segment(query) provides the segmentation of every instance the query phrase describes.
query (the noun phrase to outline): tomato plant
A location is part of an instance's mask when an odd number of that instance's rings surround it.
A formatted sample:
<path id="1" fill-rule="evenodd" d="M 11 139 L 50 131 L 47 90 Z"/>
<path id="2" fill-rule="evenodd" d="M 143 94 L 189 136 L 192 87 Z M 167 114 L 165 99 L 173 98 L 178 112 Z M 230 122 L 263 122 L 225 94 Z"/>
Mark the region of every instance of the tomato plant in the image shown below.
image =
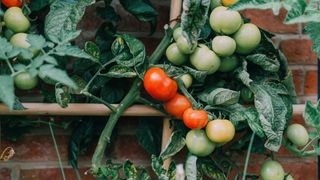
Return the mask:
<path id="1" fill-rule="evenodd" d="M 147 92 L 154 98 L 161 101 L 165 101 L 169 100 L 175 96 L 177 92 L 177 85 L 176 81 L 170 78 L 162 69 L 158 68 L 150 68 L 146 73 L 144 76 L 144 86 Z"/>

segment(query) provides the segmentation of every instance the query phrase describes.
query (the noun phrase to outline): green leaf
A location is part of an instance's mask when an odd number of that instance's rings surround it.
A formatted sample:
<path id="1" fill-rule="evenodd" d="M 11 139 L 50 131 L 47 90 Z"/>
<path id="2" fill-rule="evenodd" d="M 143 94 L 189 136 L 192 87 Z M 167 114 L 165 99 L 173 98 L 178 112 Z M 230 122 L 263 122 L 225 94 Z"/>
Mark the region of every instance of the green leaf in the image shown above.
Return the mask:
<path id="1" fill-rule="evenodd" d="M 311 22 L 307 24 L 306 30 L 308 34 L 309 34 L 312 41 L 313 41 L 313 45 L 312 47 L 313 51 L 314 51 L 318 54 L 318 58 L 320 58 L 320 23 L 311 23 Z"/>
<path id="2" fill-rule="evenodd" d="M 245 85 L 249 87 L 251 83 L 252 82 L 254 81 L 250 78 L 250 74 L 247 71 L 247 62 L 245 61 L 243 61 L 241 66 L 238 67 L 235 71 L 235 77 L 240 80 L 241 80 L 241 82 Z"/>
<path id="3" fill-rule="evenodd" d="M 163 150 L 160 155 L 164 161 L 165 160 L 168 159 L 168 158 L 173 156 L 182 150 L 183 147 L 185 147 L 186 141 L 185 143 L 184 133 L 180 131 L 176 131 L 172 133 L 170 138 L 166 146 Z"/>
<path id="4" fill-rule="evenodd" d="M 75 127 L 71 135 L 68 148 L 68 158 L 69 164 L 74 168 L 72 169 L 77 169 L 78 167 L 78 158 L 80 154 L 82 154 L 88 149 L 89 145 L 93 139 L 94 132 L 94 128 L 93 127 L 94 123 L 91 119 L 87 119 L 89 120 L 82 121 Z"/>
<path id="5" fill-rule="evenodd" d="M 119 65 L 115 65 L 113 66 L 112 66 L 108 72 L 109 73 L 104 74 L 105 76 L 113 78 L 132 78 L 137 76 L 137 73 L 132 69 L 126 66 Z"/>
<path id="6" fill-rule="evenodd" d="M 125 95 L 125 91 L 121 85 L 114 83 L 109 83 L 105 85 L 104 85 L 101 91 L 101 93 L 100 95 L 102 99 L 109 103 L 117 103 L 121 101 L 121 100 Z"/>
<path id="7" fill-rule="evenodd" d="M 207 15 L 210 8 L 210 0 L 196 0 L 198 1 L 192 0 L 184 0 L 183 3 L 183 10 L 181 18 L 181 25 L 183 32 L 183 36 L 185 36 L 191 45 L 195 45 L 197 42 L 200 35 L 201 30 L 204 26 L 206 22 L 208 17 Z"/>
<path id="8" fill-rule="evenodd" d="M 136 180 L 137 178 L 137 170 L 131 161 L 127 160 L 124 164 L 123 166 L 123 170 L 127 180 Z"/>
<path id="9" fill-rule="evenodd" d="M 99 62 L 99 61 L 101 57 L 101 52 L 97 44 L 94 43 L 90 41 L 89 41 L 85 43 L 85 46 L 84 51 L 88 54 L 92 56 L 94 58 L 90 58 L 95 62 Z"/>
<path id="10" fill-rule="evenodd" d="M 39 72 L 39 77 L 44 80 L 44 79 L 48 78 L 50 79 L 61 83 L 72 88 L 76 89 L 78 88 L 77 86 L 72 79 L 68 76 L 66 72 L 60 69 L 55 68 L 54 65 L 44 65 L 40 67 Z"/>
<path id="11" fill-rule="evenodd" d="M 288 24 L 305 23 L 310 22 L 320 22 L 319 2 L 319 0 L 310 0 L 310 2 L 308 4 L 306 1 L 302 0 L 298 0 L 296 1 L 291 1 L 291 4 L 286 8 L 288 11 L 285 21 L 286 24 Z"/>
<path id="12" fill-rule="evenodd" d="M 247 122 L 252 131 L 256 133 L 255 134 L 262 138 L 265 138 L 264 131 L 259 120 L 259 114 L 256 109 L 252 108 L 249 108 L 245 110 L 247 111 L 243 111 L 243 113 L 246 117 Z"/>
<path id="13" fill-rule="evenodd" d="M 79 58 L 92 59 L 92 56 L 91 56 L 76 46 L 68 45 L 60 45 L 55 48 L 55 50 L 54 54 L 58 55 L 59 56 L 70 56 Z"/>
<path id="14" fill-rule="evenodd" d="M 141 41 L 130 35 L 125 34 L 120 36 L 119 36 L 116 41 L 116 42 L 120 40 L 119 39 L 120 37 L 125 44 L 125 47 L 118 49 L 115 55 L 119 55 L 121 56 L 117 62 L 119 64 L 124 66 L 131 67 L 143 64 L 144 60 L 145 62 L 146 54 L 144 45 Z"/>
<path id="15" fill-rule="evenodd" d="M 141 179 L 139 180 L 151 180 L 151 178 L 147 171 L 144 169 L 143 169 L 141 173 L 139 178 Z"/>
<path id="16" fill-rule="evenodd" d="M 148 153 L 153 154 L 159 154 L 160 150 L 161 142 L 161 133 L 157 127 L 158 127 L 157 124 L 151 123 L 150 124 L 150 120 L 146 119 L 148 120 L 142 121 L 139 125 L 136 130 L 136 135 L 139 145 L 141 145 Z"/>
<path id="17" fill-rule="evenodd" d="M 151 165 L 154 172 L 157 176 L 159 180 L 166 180 L 168 179 L 166 175 L 166 171 L 163 167 L 163 160 L 160 156 L 158 159 L 155 155 L 151 155 L 153 156 L 151 157 L 152 161 Z"/>
<path id="18" fill-rule="evenodd" d="M 120 0 L 120 2 L 124 9 L 136 17 L 139 21 L 143 22 L 147 22 L 150 24 L 151 28 L 151 33 L 152 33 L 156 30 L 157 22 L 157 16 L 158 14 L 155 9 L 148 0 L 133 0 L 135 1 L 127 0 Z"/>
<path id="19" fill-rule="evenodd" d="M 199 71 L 194 69 L 187 66 L 184 66 L 184 69 L 196 80 L 202 83 L 205 82 L 206 76 L 207 78 L 208 73 L 204 71 Z"/>
<path id="20" fill-rule="evenodd" d="M 15 102 L 14 87 L 14 81 L 12 77 L 7 75 L 0 75 L 0 100 L 7 105 L 10 110 L 12 110 Z"/>
<path id="21" fill-rule="evenodd" d="M 217 165 L 215 162 L 208 158 L 207 159 L 201 158 L 202 159 L 198 159 L 197 164 L 198 171 L 202 174 L 211 179 L 219 180 L 223 180 L 227 179 L 227 178 L 223 172 Z"/>
<path id="22" fill-rule="evenodd" d="M 275 15 L 279 15 L 280 10 L 284 5 L 282 1 L 276 0 L 239 0 L 236 4 L 229 8 L 232 10 L 236 10 L 238 11 L 248 9 L 272 9 L 272 10 Z"/>
<path id="23" fill-rule="evenodd" d="M 69 102 L 70 104 L 71 98 L 71 94 L 70 96 L 68 87 L 65 86 L 59 83 L 57 83 L 55 87 L 55 94 L 57 103 L 63 108 L 69 107 L 68 106 Z"/>
<path id="24" fill-rule="evenodd" d="M 207 90 L 203 92 L 198 95 L 198 98 L 210 105 L 212 106 L 219 105 L 232 105 L 238 103 L 240 96 L 240 92 L 235 91 L 228 89 L 220 88 L 216 88 L 218 89 L 211 90 Z"/>
<path id="25" fill-rule="evenodd" d="M 319 132 L 320 130 L 320 110 L 315 107 L 310 100 L 306 102 L 305 110 L 303 114 L 303 119 L 304 117 L 305 122 L 308 126 L 316 128 Z M 317 103 L 320 104 L 320 101 Z"/>
<path id="26" fill-rule="evenodd" d="M 8 59 L 7 53 L 8 53 L 13 50 L 13 46 L 7 41 L 8 40 L 2 37 L 0 37 L 0 60 L 3 60 Z"/>
<path id="27" fill-rule="evenodd" d="M 188 155 L 186 162 L 185 168 L 185 172 L 186 178 L 188 180 L 193 180 L 197 179 L 197 160 L 198 158 L 196 156 L 192 155 Z"/>
<path id="28" fill-rule="evenodd" d="M 28 5 L 31 11 L 38 11 L 47 6 L 54 1 L 52 0 L 32 0 Z"/>
<path id="29" fill-rule="evenodd" d="M 31 45 L 31 49 L 32 48 L 39 50 L 43 48 L 44 48 L 45 44 L 46 46 L 46 41 L 44 37 L 40 35 L 30 34 L 28 34 L 27 37 L 27 42 Z"/>
<path id="30" fill-rule="evenodd" d="M 116 22 L 120 21 L 121 17 L 117 14 L 112 6 L 108 5 L 104 6 L 106 7 L 97 7 L 96 11 L 97 15 L 105 20 L 110 21 L 112 21 L 116 23 Z"/>
<path id="31" fill-rule="evenodd" d="M 94 3 L 96 1 L 92 0 L 80 0 L 75 2 L 57 1 L 51 4 L 50 9 L 50 11 L 46 17 L 45 22 L 45 33 L 48 38 L 52 41 L 56 43 L 63 41 L 62 36 L 63 31 L 75 31 L 77 27 L 77 25 L 82 18 L 85 12 L 86 7 Z"/>
<path id="32" fill-rule="evenodd" d="M 264 54 L 254 54 L 246 57 L 247 60 L 261 67 L 263 70 L 271 72 L 278 72 L 280 67 L 280 64 L 278 60 L 276 59 L 270 58 L 268 57 Z"/>

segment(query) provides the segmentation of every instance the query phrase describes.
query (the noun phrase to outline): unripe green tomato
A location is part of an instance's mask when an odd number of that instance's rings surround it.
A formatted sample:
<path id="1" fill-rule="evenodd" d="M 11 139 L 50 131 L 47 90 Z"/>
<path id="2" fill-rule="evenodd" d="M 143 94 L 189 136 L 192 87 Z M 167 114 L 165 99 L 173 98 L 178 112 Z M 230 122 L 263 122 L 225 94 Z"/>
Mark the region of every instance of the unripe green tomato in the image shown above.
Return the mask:
<path id="1" fill-rule="evenodd" d="M 222 6 L 221 1 L 222 0 L 211 0 L 210 8 L 213 9 L 217 7 Z"/>
<path id="2" fill-rule="evenodd" d="M 204 157 L 209 155 L 213 152 L 215 148 L 215 144 L 214 143 L 210 141 L 205 132 L 206 131 L 199 129 L 201 130 L 191 130 L 187 133 L 186 140 L 186 144 L 189 151 L 193 154 L 197 156 Z"/>
<path id="3" fill-rule="evenodd" d="M 229 10 L 228 11 L 226 7 L 221 6 L 216 8 L 215 8 L 210 15 L 209 21 L 212 28 L 215 32 L 224 34 L 229 35 L 234 33 L 239 29 L 243 22 L 243 21 L 240 14 L 236 11 Z"/>
<path id="4" fill-rule="evenodd" d="M 292 124 L 288 126 L 287 131 L 287 136 L 290 141 L 297 146 L 304 146 L 308 143 L 309 139 L 309 136 L 307 131 L 305 127 L 299 124 Z"/>
<path id="5" fill-rule="evenodd" d="M 175 29 L 173 35 L 174 40 L 177 41 L 180 36 L 182 36 L 182 27 L 179 27 Z"/>
<path id="6" fill-rule="evenodd" d="M 181 35 L 176 42 L 177 42 L 177 45 L 181 52 L 185 54 L 189 54 L 193 53 L 197 46 L 197 44 L 193 45 L 189 44 L 187 38 L 186 38 L 182 35 Z"/>
<path id="7" fill-rule="evenodd" d="M 38 80 L 37 76 L 33 77 L 27 72 L 22 72 L 17 75 L 16 75 L 14 80 L 16 87 L 22 90 L 29 90 L 34 88 L 38 84 Z"/>
<path id="8" fill-rule="evenodd" d="M 289 175 L 285 177 L 285 180 L 294 180 L 293 176 Z"/>
<path id="9" fill-rule="evenodd" d="M 207 74 L 212 74 L 216 72 L 219 69 L 220 65 L 220 58 L 212 51 L 207 47 L 205 46 L 198 46 L 193 54 L 191 54 L 190 59 L 191 64 L 198 70 L 201 71 L 205 71 L 209 73 Z"/>
<path id="10" fill-rule="evenodd" d="M 231 37 L 227 36 L 216 36 L 212 41 L 212 49 L 218 56 L 227 57 L 225 56 L 230 56 L 235 52 L 236 48 L 236 43 Z"/>
<path id="11" fill-rule="evenodd" d="M 4 20 L 6 27 L 15 32 L 16 33 L 22 32 L 26 32 L 30 27 L 30 23 L 28 19 L 26 18 L 21 9 L 22 8 L 16 7 L 12 7 L 7 10 L 6 11 L 4 15 Z"/>
<path id="12" fill-rule="evenodd" d="M 285 175 L 285 174 L 284 170 L 282 166 L 279 162 L 270 160 L 268 160 L 264 162 L 260 171 L 260 175 L 263 180 L 283 180 Z"/>
<path id="13" fill-rule="evenodd" d="M 10 43 L 15 47 L 21 48 L 28 49 L 32 52 L 34 56 L 38 54 L 40 50 L 29 47 L 31 46 L 27 40 L 27 38 L 28 34 L 24 33 L 18 33 L 14 35 L 13 35 L 10 40 Z"/>
<path id="14" fill-rule="evenodd" d="M 259 28 L 255 25 L 251 23 L 247 23 L 243 25 L 242 25 L 239 30 L 235 33 L 233 37 L 236 42 L 236 52 L 240 53 L 241 54 L 248 54 L 252 52 L 259 44 L 261 40 L 261 34 Z"/>
<path id="15" fill-rule="evenodd" d="M 167 58 L 172 64 L 176 65 L 180 65 L 184 64 L 188 59 L 188 56 L 182 53 L 177 46 L 177 44 L 175 43 L 173 43 L 167 48 L 166 53 Z"/>
<path id="16" fill-rule="evenodd" d="M 191 87 L 193 80 L 192 76 L 189 74 L 182 74 L 184 75 L 180 76 L 180 78 L 183 82 L 186 89 L 189 89 L 187 88 Z"/>
<path id="17" fill-rule="evenodd" d="M 234 70 L 238 65 L 238 58 L 235 56 L 228 56 L 230 57 L 221 58 L 221 63 L 219 68 L 218 71 L 223 72 L 230 72 Z"/>

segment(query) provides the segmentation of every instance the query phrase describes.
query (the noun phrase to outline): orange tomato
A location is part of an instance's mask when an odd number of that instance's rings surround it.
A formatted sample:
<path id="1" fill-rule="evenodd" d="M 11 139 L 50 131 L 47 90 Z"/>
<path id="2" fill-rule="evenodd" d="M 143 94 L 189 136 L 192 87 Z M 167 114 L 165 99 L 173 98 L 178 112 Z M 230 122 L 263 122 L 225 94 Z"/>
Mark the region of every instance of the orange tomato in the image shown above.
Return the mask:
<path id="1" fill-rule="evenodd" d="M 3 6 L 4 4 L 7 8 L 14 7 L 21 7 L 22 5 L 22 0 L 2 0 Z"/>
<path id="2" fill-rule="evenodd" d="M 173 98 L 166 102 L 165 101 L 164 107 L 167 112 L 171 115 L 177 118 L 177 119 L 181 119 L 183 118 L 183 114 L 185 110 L 191 107 L 191 103 L 190 102 L 185 96 L 178 93 L 173 97 Z"/>
<path id="3" fill-rule="evenodd" d="M 201 129 L 205 127 L 208 122 L 208 115 L 206 111 L 202 110 L 195 110 L 191 108 L 189 108 L 184 112 L 183 117 L 183 121 L 186 126 L 191 129 Z"/>

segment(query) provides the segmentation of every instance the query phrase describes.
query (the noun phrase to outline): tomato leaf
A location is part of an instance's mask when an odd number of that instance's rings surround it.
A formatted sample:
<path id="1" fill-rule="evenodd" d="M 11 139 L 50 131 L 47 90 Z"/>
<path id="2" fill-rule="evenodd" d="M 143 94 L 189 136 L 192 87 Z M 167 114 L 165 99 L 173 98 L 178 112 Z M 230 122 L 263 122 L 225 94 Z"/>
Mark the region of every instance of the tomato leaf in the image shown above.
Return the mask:
<path id="1" fill-rule="evenodd" d="M 118 65 L 114 65 L 116 66 L 111 67 L 109 71 L 108 72 L 108 73 L 102 75 L 112 78 L 132 78 L 137 76 L 137 73 L 132 69 L 126 66 Z"/>
<path id="2" fill-rule="evenodd" d="M 47 6 L 54 1 L 52 0 L 33 0 L 31 1 L 30 1 L 28 5 L 31 11 L 38 11 Z"/>
<path id="3" fill-rule="evenodd" d="M 191 45 L 195 45 L 197 42 L 200 35 L 201 30 L 204 26 L 206 22 L 208 17 L 208 13 L 210 6 L 210 0 L 184 0 L 183 3 L 183 10 L 181 18 L 181 25 L 183 32 L 183 36 L 185 36 Z"/>
<path id="4" fill-rule="evenodd" d="M 208 74 L 207 72 L 203 71 L 199 71 L 194 69 L 187 66 L 184 66 L 184 69 L 196 80 L 202 83 L 204 82 Z"/>
<path id="5" fill-rule="evenodd" d="M 133 180 L 137 179 L 137 170 L 133 164 L 130 160 L 126 160 L 124 164 L 123 163 L 123 167 L 124 175 L 127 177 L 125 178 L 129 180 Z"/>
<path id="6" fill-rule="evenodd" d="M 311 22 L 320 22 L 319 2 L 319 0 L 311 0 L 308 4 L 306 1 L 302 0 L 297 0 L 299 1 L 293 1 L 287 8 L 288 12 L 285 21 L 286 24 L 304 23 Z"/>
<path id="7" fill-rule="evenodd" d="M 320 22 L 316 23 L 308 23 L 306 29 L 307 33 L 309 34 L 311 39 L 312 39 L 313 43 L 312 49 L 318 54 L 318 58 L 320 58 Z"/>
<path id="8" fill-rule="evenodd" d="M 95 62 L 99 62 L 99 61 L 101 57 L 101 52 L 97 44 L 94 43 L 90 41 L 89 41 L 85 43 L 85 46 L 84 51 L 88 54 L 92 56 L 94 58 L 89 58 L 91 59 Z"/>
<path id="9" fill-rule="evenodd" d="M 27 37 L 27 41 L 31 46 L 33 48 L 39 50 L 41 49 L 46 45 L 46 41 L 44 37 L 40 35 L 30 34 L 28 34 Z"/>
<path id="10" fill-rule="evenodd" d="M 185 141 L 184 134 L 182 131 L 176 131 L 174 132 L 173 132 L 166 146 L 163 150 L 160 155 L 164 161 L 165 160 L 168 159 L 168 158 L 173 156 L 182 150 L 183 146 L 184 148 L 186 143 Z"/>
<path id="11" fill-rule="evenodd" d="M 155 32 L 157 24 L 157 18 L 158 14 L 154 7 L 152 5 L 148 0 L 133 0 L 135 1 L 129 0 L 120 0 L 120 2 L 124 9 L 125 9 L 133 15 L 140 21 L 143 22 L 147 22 L 150 24 L 151 28 L 150 32 L 152 33 Z"/>
<path id="12" fill-rule="evenodd" d="M 76 89 L 78 88 L 77 86 L 71 78 L 70 80 L 70 78 L 65 71 L 62 70 L 54 67 L 54 65 L 44 65 L 40 67 L 39 72 L 39 77 L 44 80 L 44 79 L 48 78 L 55 81 L 59 82 L 72 88 Z"/>
<path id="13" fill-rule="evenodd" d="M 246 57 L 247 60 L 261 67 L 263 70 L 271 72 L 278 72 L 280 67 L 280 65 L 279 61 L 275 58 L 270 58 L 268 57 L 264 54 L 254 54 Z"/>
<path id="14" fill-rule="evenodd" d="M 5 39 L 6 38 L 0 37 L 0 60 L 3 60 L 8 59 L 8 53 L 13 50 L 13 46 Z"/>
<path id="15" fill-rule="evenodd" d="M 97 12 L 97 15 L 105 20 L 114 22 L 115 23 L 119 21 L 120 21 L 121 17 L 117 14 L 113 7 L 109 5 L 104 6 L 106 7 L 97 7 L 96 14 Z"/>
<path id="16" fill-rule="evenodd" d="M 212 106 L 219 105 L 223 105 L 227 106 L 228 105 L 232 105 L 238 103 L 240 96 L 240 92 L 231 90 L 230 89 L 220 88 L 216 88 L 218 89 L 210 90 L 206 90 L 198 95 L 198 98 L 203 101 Z"/>
<path id="17" fill-rule="evenodd" d="M 320 103 L 320 101 L 318 101 L 317 107 L 314 106 L 311 101 L 307 101 L 306 103 L 305 110 L 303 114 L 303 119 L 304 117 L 305 122 L 308 126 L 316 128 L 319 132 L 320 130 L 320 109 L 318 108 Z"/>
<path id="18" fill-rule="evenodd" d="M 154 172 L 158 177 L 158 179 L 163 180 L 165 180 L 169 178 L 166 175 L 166 171 L 163 167 L 163 160 L 160 156 L 159 158 L 154 155 L 152 155 L 151 160 L 152 158 L 152 162 L 151 165 Z"/>
<path id="19" fill-rule="evenodd" d="M 10 110 L 12 110 L 14 106 L 15 101 L 14 88 L 14 81 L 12 77 L 8 75 L 0 75 L 0 85 L 1 83 L 0 90 L 0 100 L 7 105 Z"/>
<path id="20" fill-rule="evenodd" d="M 55 94 L 57 103 L 63 108 L 69 107 L 68 106 L 68 102 L 69 104 L 71 100 L 71 96 L 68 91 L 68 87 L 65 86 L 59 83 L 58 82 L 55 86 Z"/>
<path id="21" fill-rule="evenodd" d="M 77 25 L 82 18 L 85 12 L 86 7 L 94 3 L 94 0 L 80 0 L 75 2 L 57 1 L 53 2 L 50 7 L 50 11 L 46 17 L 45 22 L 45 28 L 44 28 L 46 36 L 53 42 L 58 43 L 63 42 L 62 35 L 63 31 L 75 31 L 77 27 Z"/>
<path id="22" fill-rule="evenodd" d="M 160 153 L 161 139 L 161 131 L 159 131 L 159 126 L 158 124 L 150 123 L 150 121 L 146 119 L 147 120 L 142 119 L 142 121 L 139 125 L 136 130 L 136 135 L 139 145 L 141 145 L 148 153 L 153 154 L 158 154 Z"/>
<path id="23" fill-rule="evenodd" d="M 125 96 L 125 92 L 124 87 L 122 84 L 116 83 L 108 83 L 102 87 L 100 95 L 102 99 L 106 101 L 106 102 L 113 103 L 117 103 L 121 101 L 121 99 Z"/>
<path id="24" fill-rule="evenodd" d="M 185 171 L 186 179 L 189 180 L 193 180 L 197 179 L 197 158 L 198 160 L 197 156 L 190 154 L 189 154 L 186 161 L 185 167 Z"/>
<path id="25" fill-rule="evenodd" d="M 140 174 L 140 178 L 139 176 L 140 180 L 151 180 L 151 178 L 147 171 L 146 171 L 144 168 Z"/>
<path id="26" fill-rule="evenodd" d="M 199 158 L 197 162 L 197 168 L 200 173 L 211 179 L 222 180 L 227 178 L 224 174 L 224 173 L 217 165 L 214 161 L 209 158 L 203 159 L 205 158 Z"/>
<path id="27" fill-rule="evenodd" d="M 244 60 L 243 59 L 241 66 L 240 66 L 235 70 L 235 74 L 236 78 L 237 78 L 242 81 L 243 84 L 247 86 L 250 86 L 251 82 L 252 82 L 254 81 L 250 78 L 250 74 L 247 71 L 247 65 L 248 63 Z"/>
<path id="28" fill-rule="evenodd" d="M 79 58 L 92 59 L 92 56 L 91 56 L 76 46 L 68 45 L 60 45 L 55 48 L 55 50 L 54 54 L 60 56 L 70 56 Z"/>
<path id="29" fill-rule="evenodd" d="M 231 10 L 239 10 L 237 11 L 248 9 L 272 9 L 272 10 L 275 15 L 279 15 L 279 13 L 280 9 L 284 6 L 283 2 L 278 0 L 239 0 L 237 3 L 230 7 Z"/>

